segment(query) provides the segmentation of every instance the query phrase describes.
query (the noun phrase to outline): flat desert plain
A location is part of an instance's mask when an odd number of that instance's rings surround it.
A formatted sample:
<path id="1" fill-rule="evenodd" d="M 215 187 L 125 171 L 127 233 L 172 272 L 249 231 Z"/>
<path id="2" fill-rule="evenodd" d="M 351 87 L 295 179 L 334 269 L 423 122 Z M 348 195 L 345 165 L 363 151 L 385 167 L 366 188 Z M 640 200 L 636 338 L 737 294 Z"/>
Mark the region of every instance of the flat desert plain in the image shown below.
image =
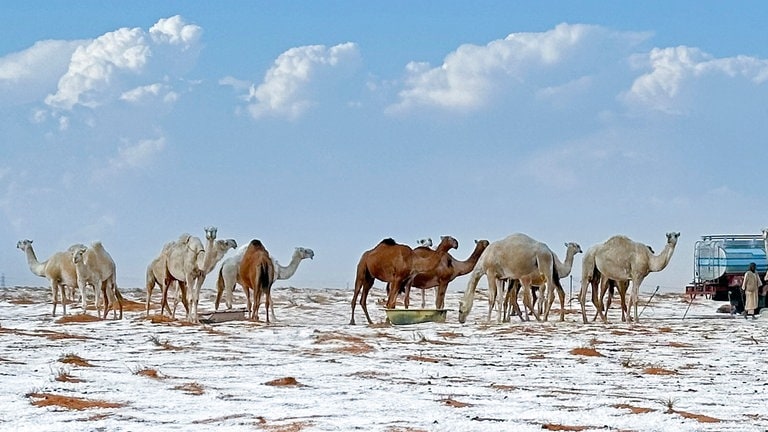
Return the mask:
<path id="1" fill-rule="evenodd" d="M 456 310 L 462 292 L 449 290 L 447 322 L 396 326 L 387 325 L 380 303 L 384 290 L 377 285 L 368 301 L 374 325 L 367 325 L 358 306 L 357 326 L 349 326 L 351 290 L 274 287 L 276 321 L 270 324 L 242 320 L 206 325 L 158 319 L 155 297 L 150 317 L 144 313 L 144 293 L 139 289 L 122 289 L 127 302 L 124 320 L 99 320 L 91 309 L 86 317 L 76 306 L 68 308 L 68 317 L 51 316 L 50 290 L 42 287 L 10 287 L 0 291 L 0 430 L 71 431 L 204 430 L 295 432 L 337 430 L 394 431 L 724 431 L 768 431 L 768 316 L 754 321 L 715 312 L 722 303 L 697 297 L 692 304 L 681 294 L 641 294 L 641 321 L 635 324 L 622 323 L 616 305 L 610 312 L 611 323 L 582 324 L 577 301 L 568 303 L 564 322 L 559 322 L 557 301 L 548 322 L 487 323 L 487 293 L 478 288 L 475 304 L 466 324 L 458 324 Z M 204 288 L 200 309 L 212 310 L 214 289 Z M 241 290 L 234 305 L 245 306 Z M 412 306 L 421 300 L 414 295 Z"/>

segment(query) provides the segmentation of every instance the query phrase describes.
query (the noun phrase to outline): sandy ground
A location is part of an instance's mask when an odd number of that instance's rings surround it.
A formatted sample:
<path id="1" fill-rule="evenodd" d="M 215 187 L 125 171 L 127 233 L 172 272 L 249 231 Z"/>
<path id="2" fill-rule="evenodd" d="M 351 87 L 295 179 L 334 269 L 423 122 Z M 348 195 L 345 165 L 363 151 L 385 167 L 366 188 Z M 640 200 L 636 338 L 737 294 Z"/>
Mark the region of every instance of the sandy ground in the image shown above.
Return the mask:
<path id="1" fill-rule="evenodd" d="M 753 321 L 714 312 L 722 303 L 697 298 L 682 320 L 688 304 L 683 295 L 655 295 L 635 325 L 619 322 L 619 310 L 611 310 L 612 324 L 583 324 L 574 301 L 565 322 L 535 322 L 487 323 L 487 297 L 479 291 L 467 324 L 458 324 L 455 310 L 449 311 L 447 322 L 399 326 L 384 324 L 385 314 L 377 303 L 384 293 L 375 287 L 368 304 L 376 325 L 361 325 L 365 316 L 357 315 L 358 326 L 349 326 L 351 292 L 346 290 L 275 288 L 277 322 L 269 324 L 240 321 L 198 326 L 145 316 L 141 290 L 123 290 L 125 297 L 139 303 L 130 304 L 123 320 L 98 320 L 92 310 L 86 318 L 74 306 L 66 319 L 51 316 L 50 291 L 41 287 L 14 287 L 0 291 L 0 430 L 77 431 L 193 430 L 272 431 L 355 430 L 408 431 L 514 431 L 556 430 L 645 431 L 767 431 L 768 423 L 768 357 L 766 353 L 768 317 Z M 205 290 L 200 308 L 212 309 L 213 292 Z M 448 292 L 446 305 L 456 309 L 461 292 Z M 641 305 L 647 303 L 650 294 L 641 295 Z M 236 297 L 236 306 L 245 305 L 241 297 Z"/>

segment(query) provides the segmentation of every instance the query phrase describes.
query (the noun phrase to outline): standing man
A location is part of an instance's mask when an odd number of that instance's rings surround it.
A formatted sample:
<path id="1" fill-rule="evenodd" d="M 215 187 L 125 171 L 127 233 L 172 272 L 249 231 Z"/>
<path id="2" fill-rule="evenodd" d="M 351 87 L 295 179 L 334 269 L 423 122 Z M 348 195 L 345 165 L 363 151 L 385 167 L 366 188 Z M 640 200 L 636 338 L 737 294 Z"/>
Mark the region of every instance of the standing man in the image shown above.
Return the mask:
<path id="1" fill-rule="evenodd" d="M 754 262 L 749 264 L 749 270 L 744 275 L 744 276 L 741 288 L 745 296 L 745 318 L 746 320 L 751 313 L 753 319 L 756 319 L 755 314 L 755 310 L 758 304 L 758 290 L 762 283 L 760 277 L 756 271 L 756 265 Z"/>

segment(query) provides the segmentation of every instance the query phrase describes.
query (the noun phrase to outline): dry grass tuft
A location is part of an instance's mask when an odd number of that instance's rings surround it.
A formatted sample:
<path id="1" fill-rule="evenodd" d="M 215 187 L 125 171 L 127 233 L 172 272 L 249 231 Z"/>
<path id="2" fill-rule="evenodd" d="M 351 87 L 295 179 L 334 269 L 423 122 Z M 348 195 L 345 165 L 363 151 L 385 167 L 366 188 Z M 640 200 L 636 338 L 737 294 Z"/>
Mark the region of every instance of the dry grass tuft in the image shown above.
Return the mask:
<path id="1" fill-rule="evenodd" d="M 184 349 L 184 348 L 177 346 L 173 345 L 167 340 L 161 342 L 156 336 L 152 336 L 149 338 L 151 342 L 157 346 L 162 348 L 162 349 L 174 351 L 180 351 Z"/>
<path id="2" fill-rule="evenodd" d="M 449 406 L 457 408 L 461 408 L 471 406 L 471 404 L 457 401 L 449 397 L 450 398 L 441 399 L 443 400 L 440 401 Z"/>
<path id="3" fill-rule="evenodd" d="M 203 386 L 198 383 L 193 382 L 187 383 L 173 387 L 174 390 L 179 390 L 191 395 L 201 395 L 205 392 Z"/>
<path id="4" fill-rule="evenodd" d="M 491 388 L 504 391 L 511 391 L 518 390 L 516 386 L 509 385 L 495 384 L 491 384 Z"/>
<path id="5" fill-rule="evenodd" d="M 58 361 L 62 363 L 83 367 L 94 367 L 86 360 L 73 353 L 68 353 L 59 358 Z"/>
<path id="6" fill-rule="evenodd" d="M 58 324 L 83 323 L 87 323 L 101 321 L 101 320 L 98 316 L 81 313 L 82 314 L 65 315 L 55 321 Z"/>
<path id="7" fill-rule="evenodd" d="M 54 406 L 72 410 L 82 410 L 96 408 L 120 408 L 125 406 L 125 404 L 119 403 L 114 403 L 101 400 L 96 400 L 58 395 L 47 393 L 35 393 L 27 393 L 26 397 L 30 398 L 33 406 L 41 407 Z"/>
<path id="8" fill-rule="evenodd" d="M 284 386 L 304 386 L 298 382 L 294 377 L 284 377 L 280 378 L 266 382 L 265 381 L 264 385 L 277 386 L 283 387 Z"/>
<path id="9" fill-rule="evenodd" d="M 422 356 L 413 355 L 409 355 L 405 357 L 407 360 L 424 362 L 433 363 L 439 363 L 439 360 L 434 358 Z"/>
<path id="10" fill-rule="evenodd" d="M 595 357 L 602 357 L 604 356 L 595 349 L 591 347 L 578 347 L 580 348 L 575 348 L 569 351 L 573 355 L 588 356 Z"/>
<path id="11" fill-rule="evenodd" d="M 84 381 L 80 379 L 73 376 L 63 369 L 59 369 L 57 376 L 56 375 L 55 380 L 60 382 L 75 383 L 80 383 Z"/>
<path id="12" fill-rule="evenodd" d="M 159 380 L 164 378 L 158 371 L 152 368 L 151 368 L 142 367 L 132 372 L 134 373 L 132 374 Z"/>

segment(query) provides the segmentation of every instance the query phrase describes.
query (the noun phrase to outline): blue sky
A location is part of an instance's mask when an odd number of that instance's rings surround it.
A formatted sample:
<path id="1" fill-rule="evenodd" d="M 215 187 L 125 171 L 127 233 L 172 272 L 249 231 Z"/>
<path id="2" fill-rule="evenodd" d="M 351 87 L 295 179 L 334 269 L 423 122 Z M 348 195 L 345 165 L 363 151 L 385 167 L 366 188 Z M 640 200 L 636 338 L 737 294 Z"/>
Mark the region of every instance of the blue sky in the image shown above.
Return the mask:
<path id="1" fill-rule="evenodd" d="M 666 290 L 680 290 L 692 279 L 693 244 L 702 234 L 757 233 L 768 224 L 762 190 L 766 168 L 761 155 L 768 129 L 768 7 L 762 2 L 377 2 L 132 2 L 129 6 L 112 2 L 33 1 L 4 4 L 0 20 L 0 215 L 0 269 L 9 285 L 45 285 L 45 281 L 31 274 L 15 244 L 19 239 L 32 239 L 41 260 L 73 243 L 101 240 L 116 260 L 120 286 L 143 287 L 145 267 L 166 243 L 185 231 L 203 238 L 203 226 L 217 225 L 220 238 L 234 238 L 241 244 L 258 237 L 281 263 L 288 261 L 295 246 L 310 247 L 316 252 L 314 261 L 304 263 L 289 284 L 305 287 L 352 287 L 358 256 L 387 236 L 412 246 L 418 238 L 452 234 L 461 245 L 454 255 L 464 260 L 471 252 L 474 239 L 496 240 L 519 231 L 545 242 L 562 258 L 567 240 L 585 248 L 620 233 L 661 250 L 668 230 L 683 233 L 668 269 L 645 280 L 644 291 L 658 284 Z M 580 255 L 574 267 L 574 285 L 580 276 Z M 462 290 L 467 282 L 460 278 L 451 286 Z"/>

